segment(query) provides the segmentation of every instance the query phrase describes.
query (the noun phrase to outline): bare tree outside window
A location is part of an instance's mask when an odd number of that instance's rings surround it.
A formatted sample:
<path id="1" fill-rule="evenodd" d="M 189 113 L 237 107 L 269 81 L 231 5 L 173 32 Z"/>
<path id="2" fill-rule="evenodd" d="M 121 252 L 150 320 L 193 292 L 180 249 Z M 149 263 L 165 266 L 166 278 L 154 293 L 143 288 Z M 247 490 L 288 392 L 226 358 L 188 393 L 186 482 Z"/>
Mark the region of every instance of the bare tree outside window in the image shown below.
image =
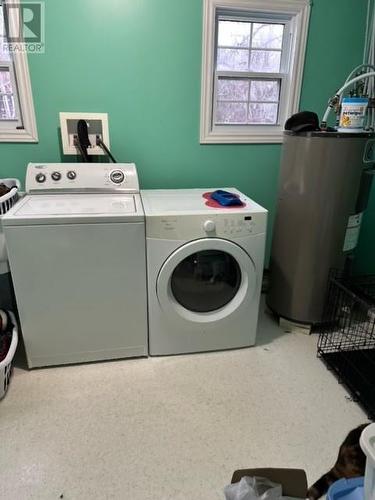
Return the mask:
<path id="1" fill-rule="evenodd" d="M 216 124 L 259 124 L 272 125 L 277 124 L 281 85 L 281 77 L 276 76 L 280 72 L 285 24 L 276 23 L 262 23 L 245 21 L 223 20 L 219 19 L 217 29 L 216 76 L 216 112 L 214 119 Z"/>

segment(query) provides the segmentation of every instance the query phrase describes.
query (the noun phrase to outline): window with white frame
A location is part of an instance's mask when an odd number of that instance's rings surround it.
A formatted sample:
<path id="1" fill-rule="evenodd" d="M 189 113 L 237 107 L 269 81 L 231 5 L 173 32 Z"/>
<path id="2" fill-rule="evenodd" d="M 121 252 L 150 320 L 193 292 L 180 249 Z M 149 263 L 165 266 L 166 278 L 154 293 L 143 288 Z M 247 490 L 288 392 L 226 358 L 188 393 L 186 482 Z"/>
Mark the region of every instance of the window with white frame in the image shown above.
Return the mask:
<path id="1" fill-rule="evenodd" d="M 309 0 L 204 0 L 201 117 L 201 143 L 274 143 L 282 141 L 282 133 L 285 119 L 298 110 L 310 6 Z"/>
<path id="2" fill-rule="evenodd" d="M 7 12 L 7 1 L 0 1 L 0 142 L 38 142 L 36 124 L 27 57 L 24 52 L 11 53 L 7 39 L 9 30 L 15 25 L 16 20 L 12 18 L 12 13 Z M 10 0 L 13 5 L 19 2 L 17 0 Z"/>

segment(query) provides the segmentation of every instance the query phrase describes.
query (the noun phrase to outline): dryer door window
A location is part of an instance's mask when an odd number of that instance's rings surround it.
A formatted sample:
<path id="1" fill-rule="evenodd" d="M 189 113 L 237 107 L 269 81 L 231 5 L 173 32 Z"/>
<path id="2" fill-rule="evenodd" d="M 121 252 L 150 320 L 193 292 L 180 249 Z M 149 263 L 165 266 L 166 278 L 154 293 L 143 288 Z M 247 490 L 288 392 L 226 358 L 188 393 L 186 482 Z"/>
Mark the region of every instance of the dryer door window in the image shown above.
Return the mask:
<path id="1" fill-rule="evenodd" d="M 188 310 L 201 313 L 215 311 L 227 305 L 236 295 L 241 283 L 241 270 L 235 258 L 228 253 L 220 250 L 205 250 L 191 254 L 180 262 L 173 271 L 171 278 L 171 289 L 174 297 L 178 303 Z"/>
<path id="2" fill-rule="evenodd" d="M 251 302 L 258 287 L 257 273 L 253 260 L 244 249 L 233 242 L 216 238 L 205 238 L 188 242 L 175 250 L 164 262 L 158 273 L 156 290 L 159 303 L 165 313 L 172 319 L 203 324 L 214 323 L 232 315 L 240 308 Z"/>

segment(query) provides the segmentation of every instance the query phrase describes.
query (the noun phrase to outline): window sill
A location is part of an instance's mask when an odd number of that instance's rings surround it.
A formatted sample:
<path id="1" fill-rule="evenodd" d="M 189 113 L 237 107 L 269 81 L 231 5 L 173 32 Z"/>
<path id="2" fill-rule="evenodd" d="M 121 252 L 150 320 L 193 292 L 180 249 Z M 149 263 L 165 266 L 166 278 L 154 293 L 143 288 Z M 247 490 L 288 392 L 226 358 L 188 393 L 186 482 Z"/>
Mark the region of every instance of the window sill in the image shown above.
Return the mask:
<path id="1" fill-rule="evenodd" d="M 29 132 L 25 130 L 0 130 L 0 143 L 38 143 L 38 136 L 36 132 Z"/>
<path id="2" fill-rule="evenodd" d="M 283 130 L 278 129 L 271 133 L 260 132 L 256 133 L 256 132 L 240 134 L 232 134 L 224 132 L 213 131 L 206 133 L 201 133 L 200 140 L 200 144 L 279 144 L 283 142 Z"/>

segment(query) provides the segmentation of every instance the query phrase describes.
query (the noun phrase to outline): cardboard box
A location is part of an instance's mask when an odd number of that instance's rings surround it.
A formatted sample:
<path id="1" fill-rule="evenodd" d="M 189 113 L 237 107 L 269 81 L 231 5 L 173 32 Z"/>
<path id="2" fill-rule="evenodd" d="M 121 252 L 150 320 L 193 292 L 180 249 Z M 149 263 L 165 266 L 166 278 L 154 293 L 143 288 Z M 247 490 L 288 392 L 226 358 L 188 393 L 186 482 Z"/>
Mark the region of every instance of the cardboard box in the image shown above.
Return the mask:
<path id="1" fill-rule="evenodd" d="M 308 486 L 307 485 L 307 479 L 305 471 L 301 469 L 263 468 L 257 468 L 253 469 L 248 469 L 236 470 L 233 474 L 231 482 L 232 484 L 240 481 L 242 477 L 246 476 L 255 477 L 255 476 L 267 478 L 275 483 L 281 484 L 283 489 L 283 496 L 302 498 L 306 498 Z"/>

